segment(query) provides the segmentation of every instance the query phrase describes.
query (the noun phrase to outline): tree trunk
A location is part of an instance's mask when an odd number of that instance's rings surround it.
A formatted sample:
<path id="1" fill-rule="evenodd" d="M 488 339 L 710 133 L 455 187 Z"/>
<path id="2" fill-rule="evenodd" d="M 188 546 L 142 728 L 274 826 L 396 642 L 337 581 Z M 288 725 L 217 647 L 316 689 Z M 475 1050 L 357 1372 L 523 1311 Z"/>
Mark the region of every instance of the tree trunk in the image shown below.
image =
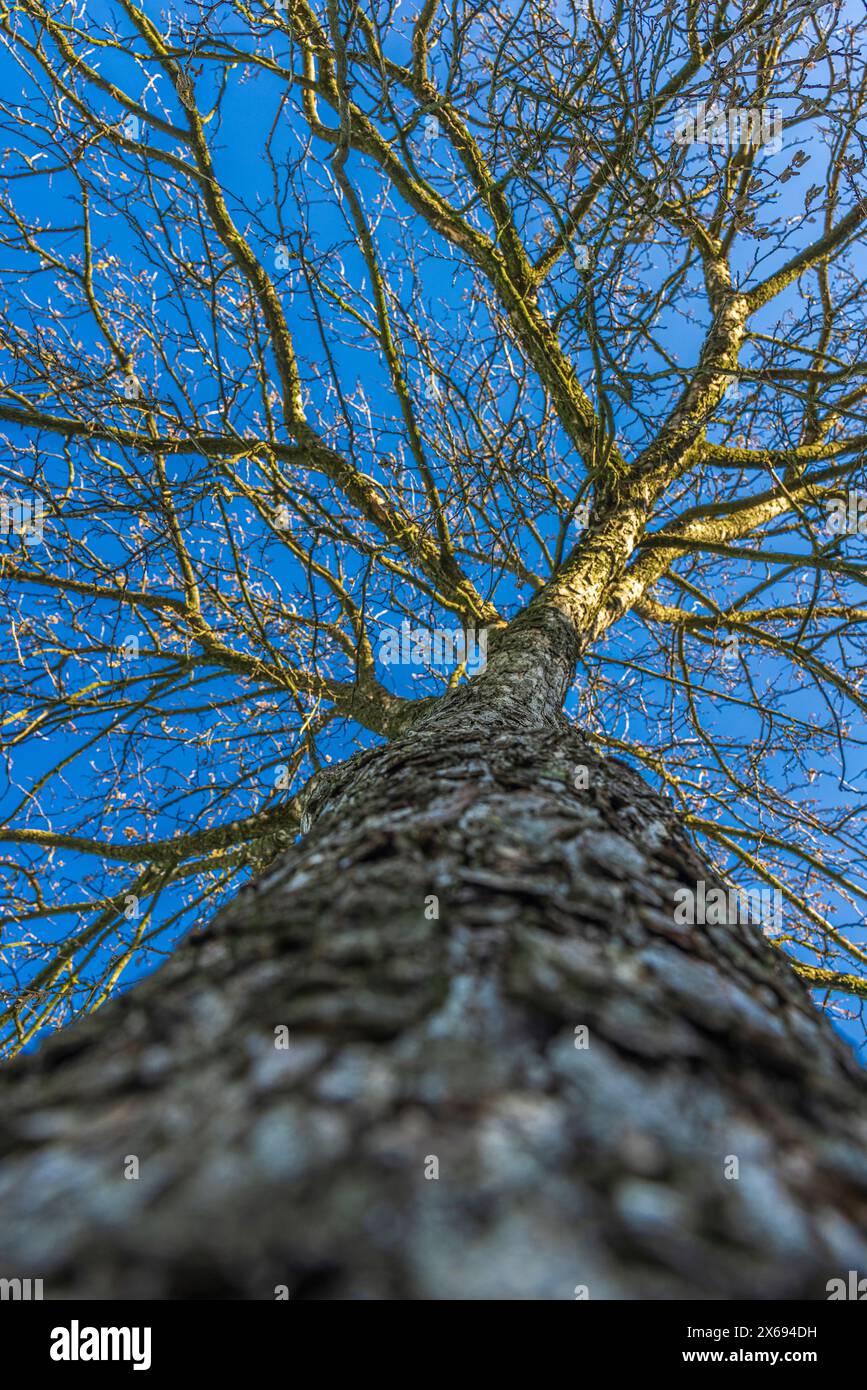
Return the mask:
<path id="1" fill-rule="evenodd" d="M 161 969 L 124 996 L 4 1070 L 0 1119 L 0 1275 L 44 1278 L 46 1297 L 271 1299 L 280 1285 L 293 1297 L 378 1299 L 615 1298 L 825 1298 L 828 1279 L 867 1266 L 866 1092 L 861 1070 L 784 961 L 751 924 L 677 926 L 673 890 L 713 880 L 666 802 L 619 760 L 598 758 L 558 712 L 573 657 L 565 637 L 559 654 L 524 637 L 522 670 L 495 655 L 485 676 L 426 706 L 413 729 L 317 778 L 308 799 L 309 833 Z"/>

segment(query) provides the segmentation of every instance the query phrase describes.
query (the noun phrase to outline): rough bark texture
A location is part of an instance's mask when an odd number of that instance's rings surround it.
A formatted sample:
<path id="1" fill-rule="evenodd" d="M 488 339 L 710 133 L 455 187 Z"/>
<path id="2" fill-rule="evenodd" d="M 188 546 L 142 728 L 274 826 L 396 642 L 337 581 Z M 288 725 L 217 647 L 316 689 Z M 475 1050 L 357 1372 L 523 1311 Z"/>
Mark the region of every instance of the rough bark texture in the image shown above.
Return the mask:
<path id="1" fill-rule="evenodd" d="M 572 1299 L 580 1285 L 594 1298 L 825 1298 L 828 1278 L 867 1267 L 867 1110 L 863 1074 L 787 966 L 751 925 L 675 927 L 672 891 L 711 877 L 665 802 L 623 763 L 597 758 L 557 713 L 561 690 L 547 700 L 531 665 L 503 700 L 494 659 L 487 675 L 425 712 L 413 730 L 319 778 L 308 801 L 313 827 L 210 927 L 131 993 L 4 1071 L 0 1125 L 0 1275 L 45 1278 L 46 1296 L 270 1299 L 280 1284 L 294 1297 Z M 139 1156 L 140 1180 L 123 1178 L 125 1156 Z M 274 1047 L 277 1026 L 290 1028 L 289 1049 Z M 439 897 L 439 918 L 425 914 L 428 896 Z M 586 790 L 574 785 L 580 765 L 590 773 Z M 580 1027 L 589 1029 L 589 1047 L 575 1047 Z"/>

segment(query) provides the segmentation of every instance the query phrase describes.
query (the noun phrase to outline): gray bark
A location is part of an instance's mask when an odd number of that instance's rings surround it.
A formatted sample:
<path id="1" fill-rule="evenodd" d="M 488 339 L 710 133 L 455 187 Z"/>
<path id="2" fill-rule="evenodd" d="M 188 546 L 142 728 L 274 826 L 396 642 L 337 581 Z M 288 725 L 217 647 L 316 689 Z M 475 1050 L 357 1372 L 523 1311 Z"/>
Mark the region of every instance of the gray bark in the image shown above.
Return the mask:
<path id="1" fill-rule="evenodd" d="M 622 762 L 597 757 L 558 711 L 575 660 L 570 638 L 553 618 L 546 637 L 509 635 L 483 675 L 442 701 L 426 703 L 412 729 L 316 779 L 307 801 L 311 830 L 154 976 L 3 1072 L 0 1114 L 0 1275 L 44 1278 L 47 1297 L 271 1299 L 280 1284 L 295 1298 L 570 1299 L 585 1285 L 591 1298 L 826 1298 L 826 1280 L 867 1266 L 867 1111 L 863 1073 L 787 965 L 753 925 L 676 926 L 673 890 L 713 879 L 667 803 Z M 274 1047 L 280 1025 L 291 1030 L 288 1050 Z M 130 1155 L 141 1163 L 137 1181 L 123 1176 Z"/>

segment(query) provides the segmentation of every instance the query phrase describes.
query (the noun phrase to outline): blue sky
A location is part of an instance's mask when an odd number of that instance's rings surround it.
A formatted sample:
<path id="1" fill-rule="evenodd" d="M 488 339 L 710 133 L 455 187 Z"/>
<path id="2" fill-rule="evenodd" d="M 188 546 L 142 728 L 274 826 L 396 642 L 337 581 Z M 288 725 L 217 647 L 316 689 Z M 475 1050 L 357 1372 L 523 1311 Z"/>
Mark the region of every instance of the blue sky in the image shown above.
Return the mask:
<path id="1" fill-rule="evenodd" d="M 261 74 L 229 81 L 220 113 L 208 128 L 226 200 L 288 309 L 312 416 L 364 471 L 385 481 L 383 455 L 402 456 L 411 477 L 405 434 L 379 355 L 367 336 L 324 292 L 344 285 L 360 302 L 369 280 L 343 209 L 335 193 L 325 151 L 314 143 L 302 161 L 306 138 L 297 115 L 276 114 L 280 83 Z M 283 695 L 246 696 L 240 726 L 218 711 L 238 695 L 238 678 L 214 672 L 174 696 L 170 723 L 182 732 L 180 742 L 160 744 L 159 719 L 126 726 L 91 745 L 104 714 L 84 715 L 13 752 L 0 810 L 21 809 L 22 794 L 65 759 L 71 760 L 35 801 L 31 797 L 28 823 L 106 834 L 116 843 L 128 832 L 153 839 L 171 836 L 179 828 L 225 822 L 275 799 L 275 777 L 297 746 L 298 708 Z M 206 368 L 207 324 L 199 302 L 184 300 L 154 212 L 141 236 L 128 215 L 143 199 L 135 155 L 114 153 L 105 165 L 105 198 L 93 197 L 91 208 L 97 279 L 107 294 L 117 281 L 141 319 L 130 323 L 130 342 L 156 322 L 159 339 L 204 422 L 218 418 L 226 387 Z M 445 364 L 458 381 L 474 382 L 466 345 L 489 338 L 493 324 L 471 275 L 449 249 L 407 209 L 382 201 L 382 181 L 352 155 L 348 168 L 376 230 L 380 254 L 390 268 L 396 300 L 423 332 L 404 339 L 410 385 L 422 412 L 431 363 Z M 665 661 L 648 667 L 646 632 L 639 620 L 628 617 L 610 633 L 601 650 L 610 668 L 602 709 L 593 693 L 597 664 L 580 668 L 568 711 L 614 741 L 654 747 L 667 730 L 676 732 L 660 701 Z M 73 308 L 62 274 L 51 269 L 19 285 L 34 257 L 7 243 L 1 252 L 4 279 L 15 302 L 19 326 L 60 325 L 57 342 L 60 355 L 91 362 L 109 359 L 92 321 Z M 500 345 L 487 359 L 492 394 L 503 417 L 519 405 L 529 438 L 515 444 L 517 479 L 541 448 L 563 489 L 574 493 L 582 471 L 557 423 L 545 418 L 543 394 L 531 381 L 520 388 L 510 375 L 512 359 Z M 128 529 L 117 528 L 116 507 L 126 506 L 123 483 L 107 495 L 104 471 L 91 473 L 73 451 L 82 489 L 68 525 L 78 544 L 138 581 L 140 561 Z M 706 730 L 727 746 L 764 738 L 765 721 L 749 710 L 750 691 L 740 675 L 720 672 L 716 649 L 708 646 L 699 698 Z M 634 290 L 655 291 L 670 264 L 664 241 L 646 244 L 626 291 L 616 239 L 608 240 L 602 220 L 588 218 L 594 265 L 589 284 L 597 317 L 603 322 L 614 297 Z M 40 243 L 62 255 L 76 254 L 77 184 L 68 171 L 15 183 L 15 207 L 52 225 Z M 365 594 L 371 629 L 400 623 L 406 614 L 428 626 L 454 626 L 451 618 L 400 581 L 387 590 L 370 581 L 369 563 L 346 546 L 339 548 L 348 588 Z M 305 565 L 271 542 L 246 506 L 227 503 L 264 590 L 303 602 L 307 584 Z M 758 651 L 747 654 L 754 690 L 796 728 L 824 716 L 813 687 L 797 682 L 785 663 Z M 226 559 L 226 543 L 206 492 L 212 470 L 200 454 L 176 455 L 168 462 L 173 480 L 204 492 L 183 517 L 189 544 L 205 560 Z M 863 791 L 864 721 L 851 717 L 845 743 L 850 758 L 843 772 L 829 750 L 804 789 L 821 810 Z M 140 951 L 123 973 L 126 986 L 154 967 L 190 922 L 185 886 L 165 886 L 156 912 L 153 949 Z M 694 360 L 708 317 L 699 304 L 673 299 L 662 309 L 660 333 L 673 362 L 685 368 Z M 221 358 L 232 376 L 232 426 L 240 432 L 262 426 L 255 371 L 226 333 L 220 343 Z M 66 903 L 98 898 L 109 880 L 116 892 L 126 868 L 108 879 L 85 856 L 57 855 L 58 893 Z M 555 543 L 562 521 L 551 509 L 524 497 L 537 533 L 515 519 L 509 534 L 529 567 L 545 572 L 540 542 Z M 482 557 L 471 568 L 477 586 L 508 617 L 528 598 L 529 588 Z M 792 240 L 816 234 L 801 220 L 809 168 L 773 191 L 777 218 L 793 222 Z M 176 383 L 150 350 L 135 350 L 135 371 L 149 393 L 183 412 Z M 382 667 L 379 678 L 402 695 L 431 694 L 442 688 L 443 673 Z M 338 761 L 374 736 L 339 720 L 319 740 L 319 757 Z M 576 295 L 580 311 L 587 285 L 566 259 L 552 276 L 552 306 Z M 460 415 L 459 402 L 450 400 L 440 416 L 432 402 L 425 418 L 427 442 L 434 453 Z M 764 275 L 779 251 L 752 244 L 732 260 L 735 276 Z M 321 277 L 314 294 L 297 269 L 279 266 L 280 247 L 294 249 L 306 209 L 306 274 Z M 131 927 L 122 925 L 81 972 L 96 977 L 108 960 L 122 958 Z M 98 623 L 115 643 L 130 635 L 115 604 L 99 604 L 83 625 Z M 41 940 L 59 940 L 89 915 L 79 912 L 42 919 L 34 924 Z M 627 448 L 645 438 L 643 422 L 625 401 L 615 411 L 618 434 Z M 0 984 L 27 977 L 37 965 L 9 949 L 7 927 Z M 0 52 L 1 83 L 13 101 L 24 83 L 21 69 L 7 51 Z M 670 407 L 677 386 L 673 372 L 660 376 L 650 414 L 659 418 Z M 100 803 L 100 787 L 121 767 L 126 799 L 106 809 Z M 138 81 L 133 63 L 108 54 L 102 67 L 117 83 Z M 780 748 L 764 760 L 764 776 L 782 785 L 790 770 Z M 823 157 L 819 131 L 799 129 L 798 143 L 816 167 Z M 748 591 L 755 575 L 727 567 L 726 596 Z M 58 492 L 63 492 L 69 460 L 60 451 L 45 465 Z M 192 232 L 172 252 L 193 262 L 205 251 Z M 42 872 L 40 850 L 19 847 L 9 856 Z M 766 438 L 761 402 L 749 421 L 749 443 Z M 837 926 L 861 928 L 849 909 L 831 901 Z M 207 64 L 196 86 L 200 102 L 217 90 Z M 768 486 L 764 474 L 738 480 L 738 496 Z M 88 0 L 88 16 L 98 23 L 117 7 Z M 592 384 L 592 354 L 578 350 L 579 371 Z M 58 621 L 67 640 L 83 641 L 65 612 Z M 699 170 L 709 152 L 698 146 L 688 156 L 688 169 Z M 15 384 L 23 370 L 7 359 L 0 376 Z M 444 186 L 454 177 L 445 159 L 431 178 Z M 527 237 L 542 227 L 542 212 L 526 214 Z M 765 330 L 779 315 L 779 308 L 767 309 L 754 327 Z M 838 1025 L 854 1041 L 863 1036 L 858 1020 Z M 146 95 L 149 110 L 160 94 L 172 102 L 164 82 Z M 793 149 L 761 156 L 785 168 Z M 323 311 L 333 372 L 323 358 Z M 136 668 L 132 681 L 153 680 L 155 671 Z M 157 199 L 170 227 L 171 195 Z M 121 118 L 106 97 L 105 120 Z M 315 589 L 324 606 L 331 602 L 326 585 Z M 659 356 L 644 359 L 645 368 L 661 369 Z M 803 549 L 807 542 L 791 537 L 786 548 Z M 338 548 L 323 542 L 323 555 L 338 556 Z M 309 757 L 299 767 L 300 779 L 311 770 Z M 723 440 L 731 432 L 723 420 L 717 430 Z M 414 270 L 406 258 L 410 249 L 419 261 Z M 344 393 L 335 405 L 335 379 Z M 92 670 L 83 657 L 79 677 Z"/>

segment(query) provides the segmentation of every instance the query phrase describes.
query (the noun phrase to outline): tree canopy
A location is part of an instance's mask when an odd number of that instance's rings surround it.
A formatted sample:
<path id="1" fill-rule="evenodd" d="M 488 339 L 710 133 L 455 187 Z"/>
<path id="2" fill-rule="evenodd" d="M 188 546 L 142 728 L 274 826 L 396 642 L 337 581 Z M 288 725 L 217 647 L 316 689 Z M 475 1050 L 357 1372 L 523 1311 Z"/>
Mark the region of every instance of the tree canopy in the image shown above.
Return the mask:
<path id="1" fill-rule="evenodd" d="M 785 907 L 772 937 L 835 1010 L 854 1014 L 866 996 L 864 750 L 867 320 L 865 316 L 865 19 L 847 4 L 444 0 L 149 4 L 118 0 L 0 0 L 3 296 L 0 332 L 0 571 L 4 900 L 0 930 L 0 1042 L 10 1052 L 105 1000 L 302 832 L 297 792 L 318 768 L 411 726 L 420 702 L 472 678 L 527 604 L 551 605 L 573 622 L 579 658 L 566 709 L 601 751 L 626 759 L 667 792 L 730 882 L 778 891 Z"/>

